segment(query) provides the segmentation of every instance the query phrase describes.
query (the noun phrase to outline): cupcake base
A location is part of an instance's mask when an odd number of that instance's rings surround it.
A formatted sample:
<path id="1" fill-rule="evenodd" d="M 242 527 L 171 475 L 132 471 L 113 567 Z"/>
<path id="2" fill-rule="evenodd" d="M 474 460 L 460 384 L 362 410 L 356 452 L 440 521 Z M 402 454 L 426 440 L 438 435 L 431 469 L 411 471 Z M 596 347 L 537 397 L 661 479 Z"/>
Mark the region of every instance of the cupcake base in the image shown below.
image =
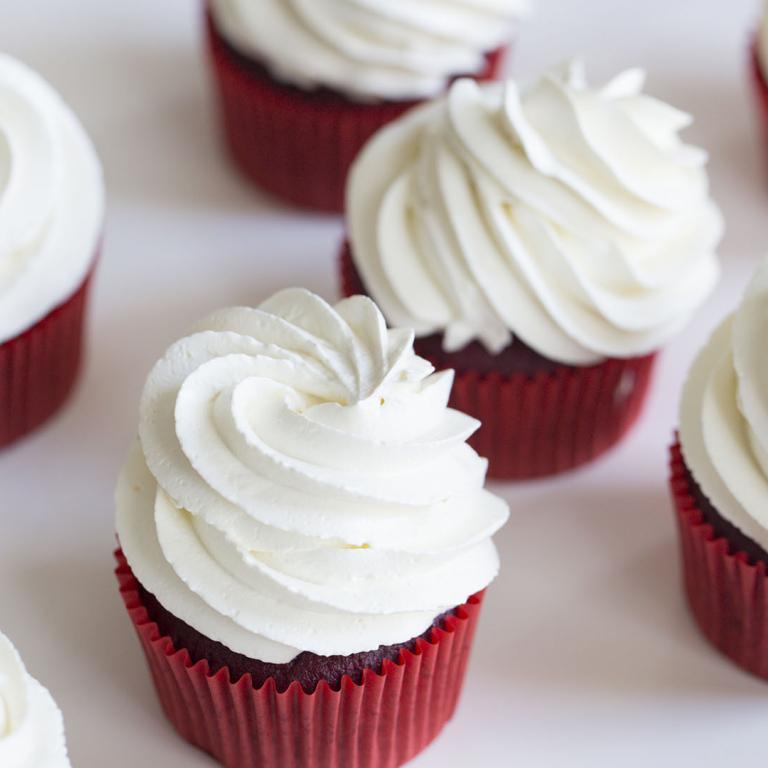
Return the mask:
<path id="1" fill-rule="evenodd" d="M 38 427 L 51 417 L 65 402 L 72 390 L 80 368 L 83 342 L 83 324 L 93 267 L 78 289 L 73 294 L 27 330 L 0 345 L 0 447 L 6 446 Z"/>
<path id="2" fill-rule="evenodd" d="M 193 661 L 187 648 L 178 648 L 151 620 L 139 585 L 121 551 L 116 552 L 119 588 L 146 657 L 162 707 L 181 737 L 214 756 L 227 768 L 394 768 L 410 760 L 434 739 L 454 713 L 461 689 L 484 593 L 477 594 L 429 631 L 429 637 L 416 639 L 400 650 L 396 661 L 384 658 L 379 668 L 365 667 L 358 682 L 345 675 L 335 689 L 322 679 L 310 693 L 295 681 L 281 691 L 272 677 L 257 686 L 249 673 L 236 680 L 226 666 L 214 671 L 206 659 Z"/>
<path id="3" fill-rule="evenodd" d="M 449 405 L 479 419 L 483 424 L 469 441 L 478 453 L 489 460 L 488 477 L 503 480 L 524 480 L 554 475 L 576 468 L 597 458 L 619 442 L 638 418 L 649 388 L 656 356 L 608 360 L 589 367 L 567 366 L 548 360 L 517 340 L 498 355 L 493 357 L 473 344 L 458 353 L 444 353 L 434 337 L 416 340 L 415 350 L 439 369 L 452 368 L 456 375 Z M 353 262 L 349 245 L 345 243 L 341 257 L 341 281 L 343 294 L 368 293 Z"/>
<path id="4" fill-rule="evenodd" d="M 767 563 L 762 549 L 723 519 L 700 490 L 684 461 L 679 443 L 674 443 L 670 453 L 670 487 L 677 520 L 682 557 L 683 582 L 689 607 L 703 635 L 720 651 L 743 669 L 768 680 L 768 584 Z"/>
<path id="5" fill-rule="evenodd" d="M 343 212 L 347 173 L 358 152 L 374 133 L 415 105 L 418 101 L 386 102 L 373 104 L 354 102 L 328 89 L 309 91 L 277 82 L 263 65 L 239 53 L 219 34 L 209 9 L 206 13 L 206 36 L 227 146 L 236 165 L 257 185 L 271 194 L 297 206 L 332 212 Z M 492 79 L 500 71 L 505 48 L 488 54 L 486 69 L 474 77 L 481 80 Z"/>

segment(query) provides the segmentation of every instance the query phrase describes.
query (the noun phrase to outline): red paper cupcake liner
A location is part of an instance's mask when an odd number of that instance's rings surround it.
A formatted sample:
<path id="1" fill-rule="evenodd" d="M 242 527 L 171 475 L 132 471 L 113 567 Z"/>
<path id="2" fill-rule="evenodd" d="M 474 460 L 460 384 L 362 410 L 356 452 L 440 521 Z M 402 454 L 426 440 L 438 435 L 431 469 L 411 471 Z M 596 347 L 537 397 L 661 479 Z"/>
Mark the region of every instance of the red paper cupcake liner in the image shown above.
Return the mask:
<path id="1" fill-rule="evenodd" d="M 750 563 L 746 552 L 734 551 L 726 538 L 716 535 L 711 525 L 707 523 L 693 495 L 680 445 L 676 442 L 671 448 L 670 463 L 670 488 L 676 513 L 682 557 L 683 582 L 690 609 L 702 633 L 716 648 L 742 668 L 768 680 L 768 578 L 765 561 Z"/>
<path id="2" fill-rule="evenodd" d="M 594 460 L 617 444 L 635 423 L 642 409 L 652 375 L 654 356 L 624 360 L 610 359 L 598 365 L 583 368 L 562 366 L 552 373 L 541 373 L 531 377 L 522 374 L 510 376 L 480 374 L 470 371 L 456 371 L 450 406 L 481 420 L 482 425 L 469 442 L 479 454 L 489 459 L 489 476 L 496 479 L 515 480 L 531 479 L 562 473 Z"/>
<path id="3" fill-rule="evenodd" d="M 558 474 L 575 468 L 597 458 L 619 442 L 637 420 L 648 392 L 656 355 L 628 359 L 610 359 L 596 365 L 585 367 L 560 365 L 552 372 L 542 372 L 532 376 L 524 374 L 509 375 L 480 373 L 470 370 L 456 370 L 449 406 L 479 419 L 483 424 L 469 441 L 473 448 L 489 461 L 488 477 L 503 480 L 526 480 Z M 341 285 L 345 296 L 365 291 L 352 261 L 349 245 L 345 244 L 341 258 Z M 420 354 L 418 338 L 414 348 Z"/>
<path id="4" fill-rule="evenodd" d="M 0 345 L 0 447 L 6 446 L 39 426 L 54 414 L 63 404 L 72 390 L 79 371 L 82 353 L 83 324 L 93 267 L 78 289 L 67 299 L 26 331 Z"/>
<path id="5" fill-rule="evenodd" d="M 755 99 L 759 116 L 760 128 L 762 132 L 764 140 L 768 145 L 768 86 L 760 59 L 757 41 L 755 41 L 751 47 L 750 52 L 750 66 L 754 88 Z"/>
<path id="6" fill-rule="evenodd" d="M 162 707 L 181 737 L 217 758 L 226 768 L 391 768 L 409 761 L 435 738 L 453 714 L 460 694 L 484 593 L 477 593 L 439 628 L 433 628 L 430 640 L 416 639 L 413 650 L 402 650 L 398 663 L 384 661 L 381 671 L 365 670 L 360 685 L 347 676 L 335 691 L 323 680 L 310 695 L 296 682 L 280 693 L 271 677 L 261 688 L 254 688 L 249 674 L 233 683 L 226 667 L 211 675 L 207 661 L 192 663 L 188 650 L 175 648 L 170 638 L 161 636 L 140 599 L 137 582 L 121 550 L 116 552 L 119 589 L 144 651 Z"/>
<path id="7" fill-rule="evenodd" d="M 298 206 L 339 213 L 344 209 L 345 185 L 348 171 L 358 152 L 374 133 L 419 102 L 411 101 L 370 104 L 356 103 L 328 90 L 310 92 L 277 82 L 266 69 L 234 52 L 218 32 L 209 11 L 206 15 L 206 37 L 227 145 L 236 165 L 259 186 L 274 195 Z M 501 48 L 487 55 L 487 68 L 475 78 L 483 80 L 492 79 L 500 70 L 506 48 Z"/>

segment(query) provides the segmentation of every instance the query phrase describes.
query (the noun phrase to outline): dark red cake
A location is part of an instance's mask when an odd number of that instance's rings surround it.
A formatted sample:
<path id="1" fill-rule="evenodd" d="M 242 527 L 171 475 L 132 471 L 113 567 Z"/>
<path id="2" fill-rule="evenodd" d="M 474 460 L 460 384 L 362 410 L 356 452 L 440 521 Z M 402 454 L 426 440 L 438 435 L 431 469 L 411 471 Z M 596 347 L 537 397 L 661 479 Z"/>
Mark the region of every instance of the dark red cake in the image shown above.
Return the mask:
<path id="1" fill-rule="evenodd" d="M 715 538 L 721 538 L 727 541 L 730 554 L 734 555 L 738 553 L 746 554 L 751 563 L 764 562 L 768 565 L 768 554 L 761 546 L 746 535 L 718 512 L 716 508 L 702 490 L 688 467 L 684 465 L 685 472 L 684 476 L 688 491 L 701 515 L 703 524 L 710 525 Z"/>
<path id="2" fill-rule="evenodd" d="M 225 646 L 206 637 L 166 610 L 153 596 L 139 585 L 139 595 L 150 620 L 157 624 L 159 631 L 171 639 L 175 647 L 187 649 L 193 663 L 205 660 L 212 674 L 225 667 L 228 672 L 231 683 L 235 683 L 244 675 L 249 675 L 254 687 L 259 688 L 272 678 L 279 692 L 283 692 L 294 682 L 298 682 L 307 694 L 311 694 L 322 680 L 334 690 L 339 690 L 343 678 L 348 675 L 357 685 L 361 683 L 364 670 L 369 669 L 380 673 L 384 661 L 397 662 L 401 652 L 406 649 L 412 651 L 418 639 L 428 643 L 432 631 L 431 627 L 418 638 L 397 645 L 381 646 L 376 650 L 344 656 L 322 656 L 308 652 L 302 653 L 289 663 L 281 664 L 268 663 L 252 659 L 232 651 Z M 444 626 L 446 617 L 452 613 L 438 616 L 433 623 L 434 627 Z"/>

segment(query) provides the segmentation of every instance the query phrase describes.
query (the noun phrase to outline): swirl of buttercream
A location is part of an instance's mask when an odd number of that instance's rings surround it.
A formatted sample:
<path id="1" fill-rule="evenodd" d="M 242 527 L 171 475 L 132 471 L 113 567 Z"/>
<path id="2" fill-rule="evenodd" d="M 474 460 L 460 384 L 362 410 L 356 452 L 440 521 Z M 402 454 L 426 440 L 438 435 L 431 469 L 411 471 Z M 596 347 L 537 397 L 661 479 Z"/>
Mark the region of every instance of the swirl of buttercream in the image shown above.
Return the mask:
<path id="1" fill-rule="evenodd" d="M 28 674 L 18 653 L 8 638 L 0 632 L 0 764 L 5 768 L 69 768 L 62 715 L 48 691 Z"/>
<path id="2" fill-rule="evenodd" d="M 527 9 L 527 0 L 340 0 L 213 0 L 212 9 L 217 27 L 232 44 L 244 53 L 265 62 L 278 78 L 305 88 L 328 87 L 360 99 L 406 100 L 430 97 L 441 92 L 453 77 L 481 72 L 485 64 L 485 54 L 507 42 L 518 19 Z"/>
<path id="3" fill-rule="evenodd" d="M 579 62 L 548 75 L 522 95 L 514 81 L 481 86 L 467 79 L 456 82 L 446 97 L 409 113 L 381 131 L 361 153 L 350 175 L 347 204 L 353 258 L 368 290 L 391 323 L 415 328 L 418 336 L 443 332 L 446 351 L 453 351 L 478 338 L 492 354 L 500 351 L 516 336 L 545 357 L 567 364 L 590 364 L 606 357 L 629 357 L 650 353 L 681 328 L 712 289 L 719 272 L 714 250 L 723 230 L 720 213 L 709 197 L 705 152 L 681 143 L 677 133 L 691 121 L 686 114 L 641 93 L 645 76 L 638 70 L 626 71 L 599 90 L 589 89 Z"/>
<path id="4" fill-rule="evenodd" d="M 484 490 L 486 463 L 465 442 L 479 425 L 474 419 L 447 407 L 453 373 L 437 373 L 412 351 L 413 332 L 388 328 L 372 300 L 357 296 L 331 306 L 306 290 L 292 289 L 276 294 L 257 309 L 235 308 L 216 312 L 168 350 L 150 373 L 141 402 L 139 440 L 124 468 L 117 492 L 117 530 L 124 552 L 139 581 L 173 614 L 234 651 L 265 661 L 285 663 L 302 651 L 344 655 L 405 641 L 422 633 L 438 615 L 462 602 L 493 580 L 499 564 L 492 538 L 509 514 L 504 501 Z"/>
<path id="5" fill-rule="evenodd" d="M 40 76 L 13 58 L 0 53 L 0 343 L 26 330 L 69 296 L 83 280 L 95 256 L 103 214 L 104 196 L 100 165 L 90 141 L 74 115 L 57 94 Z"/>
<path id="6" fill-rule="evenodd" d="M 698 484 L 722 516 L 762 547 L 768 549 L 768 356 L 765 351 L 768 334 L 768 260 L 754 277 L 740 306 L 715 332 L 692 366 L 683 394 L 680 421 L 680 441 L 685 461 Z"/>

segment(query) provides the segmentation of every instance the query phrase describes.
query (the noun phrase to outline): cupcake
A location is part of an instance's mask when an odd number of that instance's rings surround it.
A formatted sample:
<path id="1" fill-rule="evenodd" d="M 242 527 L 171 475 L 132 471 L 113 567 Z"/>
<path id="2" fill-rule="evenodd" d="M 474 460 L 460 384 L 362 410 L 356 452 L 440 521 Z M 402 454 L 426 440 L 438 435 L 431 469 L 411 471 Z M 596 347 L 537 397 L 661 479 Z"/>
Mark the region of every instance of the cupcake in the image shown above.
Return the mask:
<path id="1" fill-rule="evenodd" d="M 317 4 L 304 0 L 207 0 L 207 41 L 226 139 L 235 164 L 263 189 L 295 205 L 329 211 L 342 211 L 346 174 L 353 159 L 366 140 L 378 129 L 423 99 L 439 95 L 457 75 L 489 79 L 499 71 L 503 53 L 528 0 L 335 0 Z"/>
<path id="2" fill-rule="evenodd" d="M 63 720 L 62 715 L 49 692 L 27 672 L 18 653 L 9 639 L 0 632 L 0 765 L 4 768 L 70 768 L 65 741 Z"/>
<path id="3" fill-rule="evenodd" d="M 141 400 L 139 439 L 130 452 L 117 486 L 118 575 L 122 595 L 146 656 L 165 713 L 182 736 L 231 768 L 313 766 L 359 768 L 399 766 L 427 746 L 452 715 L 460 692 L 484 590 L 498 572 L 498 556 L 490 537 L 507 521 L 507 504 L 483 488 L 486 464 L 464 441 L 479 426 L 474 419 L 447 407 L 453 374 L 439 373 L 412 351 L 413 332 L 389 329 L 371 299 L 355 296 L 332 307 L 308 291 L 292 288 L 277 294 L 256 309 L 236 308 L 216 312 L 169 349 L 150 374 Z"/>
<path id="4" fill-rule="evenodd" d="M 768 373 L 765 340 L 768 335 L 768 261 L 756 274 L 739 309 L 722 323 L 693 364 L 685 387 L 681 403 L 679 443 L 673 446 L 671 458 L 671 486 L 679 527 L 685 587 L 690 608 L 701 630 L 711 643 L 744 669 L 768 679 L 768 449 Z"/>
<path id="5" fill-rule="evenodd" d="M 83 318 L 89 283 L 98 248 L 103 215 L 104 197 L 100 165 L 90 141 L 73 113 L 47 83 L 22 63 L 0 53 L 0 446 L 6 445 L 41 424 L 60 407 L 71 390 L 79 368 Z"/>
<path id="6" fill-rule="evenodd" d="M 760 25 L 751 48 L 750 63 L 756 101 L 761 127 L 766 141 L 768 141 L 768 0 L 766 0 Z"/>
<path id="7" fill-rule="evenodd" d="M 715 250 L 722 231 L 721 215 L 709 196 L 705 152 L 682 143 L 677 133 L 691 122 L 689 116 L 643 93 L 644 75 L 639 69 L 626 71 L 598 90 L 588 87 L 582 65 L 576 61 L 521 92 L 513 81 L 482 86 L 466 78 L 455 83 L 447 96 L 409 113 L 378 133 L 359 155 L 350 175 L 347 203 L 349 240 L 341 254 L 344 293 L 366 293 L 376 301 L 390 323 L 416 328 L 416 352 L 438 367 L 457 371 L 451 405 L 482 420 L 472 445 L 490 461 L 490 475 L 504 479 L 523 479 L 559 473 L 593 459 L 618 441 L 637 417 L 647 390 L 657 350 L 686 323 L 713 288 L 719 274 Z"/>

